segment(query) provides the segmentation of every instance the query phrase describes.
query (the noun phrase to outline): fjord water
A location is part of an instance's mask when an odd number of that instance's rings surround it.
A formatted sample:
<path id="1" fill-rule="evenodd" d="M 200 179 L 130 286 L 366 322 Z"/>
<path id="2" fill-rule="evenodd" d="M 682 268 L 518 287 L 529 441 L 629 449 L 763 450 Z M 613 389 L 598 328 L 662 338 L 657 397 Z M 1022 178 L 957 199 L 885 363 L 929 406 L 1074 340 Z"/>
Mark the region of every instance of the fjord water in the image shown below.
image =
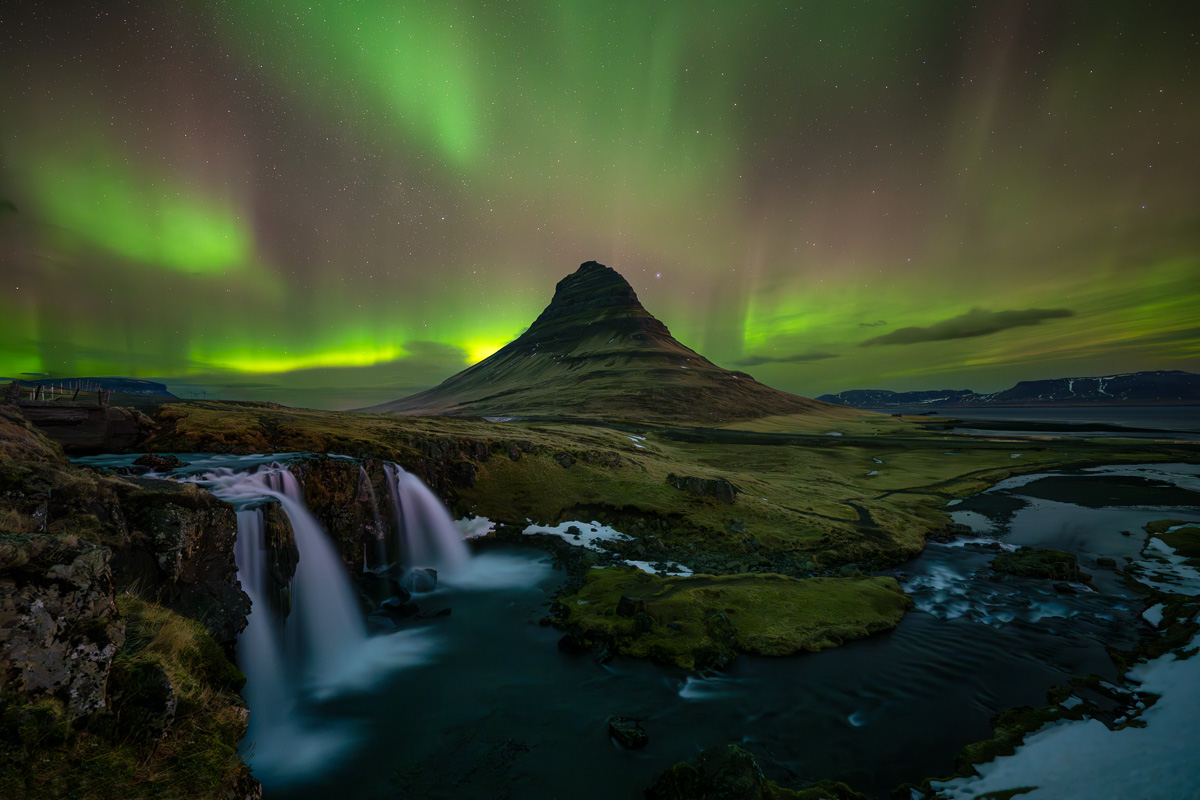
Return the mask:
<path id="1" fill-rule="evenodd" d="M 976 537 L 929 545 L 923 555 L 893 571 L 917 603 L 896 630 L 814 655 L 772 659 L 742 656 L 728 670 L 694 675 L 620 658 L 605 666 L 557 651 L 558 631 L 538 624 L 563 578 L 536 549 L 491 548 L 469 557 L 432 592 L 416 598 L 425 613 L 451 608 L 450 616 L 408 621 L 403 632 L 339 640 L 330 663 L 356 667 L 358 680 L 323 680 L 302 668 L 310 659 L 258 639 L 280 633 L 277 619 L 263 635 L 258 601 L 239 646 L 253 725 L 242 751 L 272 800 L 337 796 L 447 798 L 469 797 L 580 798 L 635 797 L 665 767 L 713 745 L 739 741 L 756 755 L 769 777 L 791 786 L 832 777 L 879 798 L 903 782 L 949 773 L 959 747 L 990 735 L 989 718 L 1001 709 L 1044 704 L 1045 690 L 1083 672 L 1117 677 L 1105 647 L 1127 647 L 1144 631 L 1143 602 L 1095 562 L 1100 556 L 1137 556 L 1141 525 L 1162 518 L 1200 519 L 1200 466 L 1148 465 L 1016 477 L 949 509 L 977 529 Z M 1062 595 L 1046 582 L 995 575 L 986 567 L 998 548 L 1019 544 L 1072 550 L 1098 590 Z M 644 751 L 623 751 L 609 740 L 606 722 L 612 714 L 639 718 L 651 739 Z M 320 582 L 349 584 L 348 569 L 305 538 L 300 555 L 325 564 Z M 260 566 L 244 552 L 258 516 L 246 508 L 246 541 L 239 530 L 239 565 L 249 592 Z M 331 622 L 298 618 L 285 623 L 320 637 Z M 247 488 L 282 502 L 289 494 L 281 483 Z M 294 488 L 288 518 L 305 519 Z M 292 591 L 304 592 L 309 573 L 297 573 Z"/>

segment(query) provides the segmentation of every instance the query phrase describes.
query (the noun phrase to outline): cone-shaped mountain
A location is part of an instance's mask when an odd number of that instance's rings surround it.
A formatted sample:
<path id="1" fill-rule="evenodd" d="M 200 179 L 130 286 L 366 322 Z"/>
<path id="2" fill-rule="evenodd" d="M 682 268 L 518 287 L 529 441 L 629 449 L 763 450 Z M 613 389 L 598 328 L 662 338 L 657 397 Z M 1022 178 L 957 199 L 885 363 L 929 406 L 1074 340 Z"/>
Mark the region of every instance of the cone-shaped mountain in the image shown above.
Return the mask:
<path id="1" fill-rule="evenodd" d="M 748 374 L 722 369 L 677 341 L 665 326 L 642 306 L 630 284 L 614 270 L 591 260 L 558 283 L 552 301 L 526 331 L 499 351 L 429 390 L 366 410 L 417 415 L 468 415 L 663 421 L 710 423 L 832 408 L 826 404 L 761 385 Z"/>

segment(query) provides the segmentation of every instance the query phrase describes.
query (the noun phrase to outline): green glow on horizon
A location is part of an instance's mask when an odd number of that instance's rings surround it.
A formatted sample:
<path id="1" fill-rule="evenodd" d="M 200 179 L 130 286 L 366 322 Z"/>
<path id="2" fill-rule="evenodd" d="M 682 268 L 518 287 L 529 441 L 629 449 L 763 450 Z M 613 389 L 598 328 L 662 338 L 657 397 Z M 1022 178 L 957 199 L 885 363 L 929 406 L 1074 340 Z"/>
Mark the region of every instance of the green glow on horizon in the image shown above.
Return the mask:
<path id="1" fill-rule="evenodd" d="M 193 371 L 201 371 L 201 365 L 208 368 L 249 374 L 280 373 L 327 367 L 355 367 L 370 366 L 398 359 L 404 354 L 403 348 L 391 345 L 375 345 L 365 343 L 336 349 L 314 350 L 294 355 L 287 352 L 266 352 L 260 347 L 250 347 L 210 352 L 197 347 L 190 356 L 196 366 Z"/>

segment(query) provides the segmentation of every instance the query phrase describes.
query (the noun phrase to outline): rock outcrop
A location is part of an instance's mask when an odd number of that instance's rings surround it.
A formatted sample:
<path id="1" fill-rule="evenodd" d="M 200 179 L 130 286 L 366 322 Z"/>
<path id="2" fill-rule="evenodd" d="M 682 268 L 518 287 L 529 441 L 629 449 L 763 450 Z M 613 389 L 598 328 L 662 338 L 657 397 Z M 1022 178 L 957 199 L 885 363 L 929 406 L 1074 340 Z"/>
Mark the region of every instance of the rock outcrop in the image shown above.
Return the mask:
<path id="1" fill-rule="evenodd" d="M 245 679 L 229 659 L 236 634 L 243 628 L 250 603 L 238 585 L 232 552 L 237 523 L 231 507 L 195 487 L 156 480 L 106 477 L 68 463 L 59 449 L 11 408 L 0 408 L 0 661 L 0 796 L 21 798 L 181 796 L 228 799 L 257 797 L 262 792 L 235 750 L 246 728 L 247 712 L 237 692 Z"/>

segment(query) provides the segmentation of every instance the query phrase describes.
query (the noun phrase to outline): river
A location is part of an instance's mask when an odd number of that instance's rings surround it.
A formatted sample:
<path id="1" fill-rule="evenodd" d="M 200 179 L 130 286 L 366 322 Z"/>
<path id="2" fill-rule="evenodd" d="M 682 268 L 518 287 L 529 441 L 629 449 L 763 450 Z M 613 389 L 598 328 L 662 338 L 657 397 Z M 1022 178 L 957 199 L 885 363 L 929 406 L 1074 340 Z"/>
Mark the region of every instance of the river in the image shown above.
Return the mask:
<path id="1" fill-rule="evenodd" d="M 874 797 L 886 798 L 897 784 L 948 774 L 962 745 L 990 736 L 989 718 L 998 711 L 1021 705 L 1043 706 L 1047 689 L 1083 672 L 1118 677 L 1105 648 L 1127 648 L 1150 630 L 1142 616 L 1147 604 L 1096 559 L 1139 557 L 1148 522 L 1168 518 L 1200 520 L 1200 465 L 1169 464 L 1028 475 L 1007 481 L 948 509 L 976 534 L 951 542 L 931 542 L 920 557 L 887 572 L 898 577 L 917 604 L 895 630 L 828 651 L 785 658 L 741 657 L 725 671 L 693 674 L 620 657 L 605 666 L 557 650 L 558 631 L 539 624 L 563 578 L 545 555 L 531 548 L 487 547 L 473 557 L 470 567 L 420 599 L 423 610 L 451 609 L 450 615 L 405 623 L 408 650 L 361 689 L 302 700 L 305 741 L 316 746 L 292 753 L 248 740 L 243 751 L 270 800 L 296 800 L 348 796 L 363 798 L 637 798 L 655 774 L 707 747 L 736 741 L 754 753 L 769 778 L 796 787 L 825 778 L 841 780 Z M 1069 549 L 1092 576 L 1094 589 L 1078 584 L 1066 595 L 1045 581 L 992 574 L 987 564 L 999 549 L 1017 545 Z M 651 741 L 644 750 L 624 751 L 609 739 L 606 722 L 612 714 L 640 719 Z"/>

